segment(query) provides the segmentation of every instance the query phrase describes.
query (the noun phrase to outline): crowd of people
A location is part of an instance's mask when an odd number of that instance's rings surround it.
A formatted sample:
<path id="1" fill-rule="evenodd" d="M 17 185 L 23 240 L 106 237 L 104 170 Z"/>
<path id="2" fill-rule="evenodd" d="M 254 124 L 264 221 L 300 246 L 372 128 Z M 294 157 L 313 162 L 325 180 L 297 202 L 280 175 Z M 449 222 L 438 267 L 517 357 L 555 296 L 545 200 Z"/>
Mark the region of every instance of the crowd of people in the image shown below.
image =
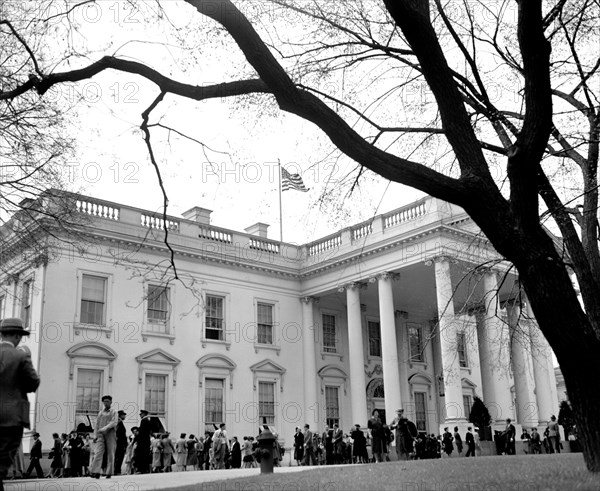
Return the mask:
<path id="1" fill-rule="evenodd" d="M 244 436 L 241 443 L 236 436 L 229 439 L 224 422 L 214 432 L 208 431 L 201 435 L 181 433 L 177 439 L 173 439 L 169 432 L 158 433 L 149 431 L 149 412 L 140 410 L 140 425 L 133 427 L 128 436 L 123 422 L 126 416 L 124 411 L 115 411 L 111 408 L 112 398 L 105 395 L 102 399 L 105 408 L 98 415 L 94 433 L 74 431 L 70 434 L 53 434 L 52 450 L 48 456 L 51 460 L 49 475 L 44 476 L 40 462 L 42 456 L 40 434 L 34 433 L 28 470 L 19 469 L 22 477 L 29 478 L 35 470 L 37 477 L 72 477 L 89 476 L 97 478 L 102 474 L 109 478 L 113 475 L 126 474 L 257 467 L 260 457 L 258 437 Z M 364 432 L 359 424 L 345 434 L 337 424 L 326 426 L 322 432 L 312 431 L 309 424 L 294 429 L 293 458 L 297 465 L 318 465 L 349 464 L 390 461 L 390 451 L 394 440 L 398 460 L 419 459 L 434 459 L 452 455 L 474 457 L 479 446 L 479 434 L 469 426 L 463 438 L 457 426 L 452 433 L 447 426 L 442 435 L 429 434 L 418 432 L 416 426 L 405 417 L 403 409 L 398 409 L 396 416 L 390 425 L 384 424 L 375 409 L 367 425 L 368 431 Z M 542 441 L 536 427 L 530 433 L 525 429 L 521 438 L 529 443 L 526 453 L 561 452 L 556 419 L 553 415 Z M 515 426 L 507 418 L 505 431 L 497 432 L 496 444 L 500 444 L 498 453 L 515 454 Z M 279 466 L 285 451 L 278 441 L 276 432 L 273 453 L 274 466 Z"/>

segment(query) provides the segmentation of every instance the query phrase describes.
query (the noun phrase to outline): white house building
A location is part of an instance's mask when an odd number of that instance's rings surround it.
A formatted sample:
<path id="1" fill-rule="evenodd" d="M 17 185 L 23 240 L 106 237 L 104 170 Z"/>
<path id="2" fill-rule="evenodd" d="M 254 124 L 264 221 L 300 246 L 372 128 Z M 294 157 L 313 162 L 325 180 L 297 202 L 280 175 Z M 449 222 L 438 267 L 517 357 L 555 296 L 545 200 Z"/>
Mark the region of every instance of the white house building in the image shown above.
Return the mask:
<path id="1" fill-rule="evenodd" d="M 499 427 L 508 416 L 523 426 L 543 425 L 559 408 L 550 348 L 538 329 L 520 289 L 514 269 L 499 256 L 461 208 L 429 197 L 299 247 L 267 238 L 267 225 L 258 223 L 242 233 L 210 225 L 210 210 L 195 207 L 177 218 L 84 196 L 56 193 L 83 219 L 76 239 L 56 227 L 51 234 L 40 231 L 37 246 L 19 247 L 19 235 L 12 238 L 3 252 L 0 282 L 0 317 L 21 316 L 33 333 L 26 341 L 43 382 L 32 400 L 32 421 L 47 443 L 52 432 L 69 432 L 99 410 L 101 395 L 112 394 L 115 405 L 127 412 L 126 426 L 137 425 L 139 408 L 148 409 L 173 434 L 203 432 L 224 421 L 230 436 L 256 435 L 263 420 L 276 427 L 289 447 L 295 427 L 307 423 L 318 430 L 337 422 L 346 432 L 356 423 L 365 426 L 373 408 L 383 410 L 388 422 L 400 406 L 422 431 L 439 434 L 441 426 L 466 426 L 474 395 L 481 396 Z M 40 206 L 53 207 L 58 198 L 49 193 Z"/>

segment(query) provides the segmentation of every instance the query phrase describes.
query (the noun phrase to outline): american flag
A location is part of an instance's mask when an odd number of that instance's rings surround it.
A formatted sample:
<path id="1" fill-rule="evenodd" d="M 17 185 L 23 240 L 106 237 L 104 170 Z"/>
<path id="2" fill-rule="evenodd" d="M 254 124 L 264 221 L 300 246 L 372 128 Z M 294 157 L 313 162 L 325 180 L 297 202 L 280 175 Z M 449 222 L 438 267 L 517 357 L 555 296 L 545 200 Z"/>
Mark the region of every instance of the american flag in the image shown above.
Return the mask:
<path id="1" fill-rule="evenodd" d="M 282 165 L 281 169 L 282 191 L 293 189 L 303 192 L 308 192 L 310 189 L 306 188 L 300 175 L 298 174 L 290 174 Z"/>

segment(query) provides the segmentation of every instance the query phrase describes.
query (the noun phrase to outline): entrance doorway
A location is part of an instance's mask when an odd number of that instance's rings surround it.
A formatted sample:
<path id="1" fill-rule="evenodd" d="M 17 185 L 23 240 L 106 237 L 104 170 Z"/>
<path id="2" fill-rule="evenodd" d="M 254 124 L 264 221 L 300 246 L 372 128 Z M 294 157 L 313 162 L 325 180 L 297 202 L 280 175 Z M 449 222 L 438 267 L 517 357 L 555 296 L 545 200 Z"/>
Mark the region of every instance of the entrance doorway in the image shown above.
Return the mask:
<path id="1" fill-rule="evenodd" d="M 386 424 L 385 397 L 383 382 L 383 378 L 375 378 L 368 383 L 366 388 L 367 404 L 369 411 L 369 418 L 374 409 L 378 409 L 380 418 L 383 424 Z"/>

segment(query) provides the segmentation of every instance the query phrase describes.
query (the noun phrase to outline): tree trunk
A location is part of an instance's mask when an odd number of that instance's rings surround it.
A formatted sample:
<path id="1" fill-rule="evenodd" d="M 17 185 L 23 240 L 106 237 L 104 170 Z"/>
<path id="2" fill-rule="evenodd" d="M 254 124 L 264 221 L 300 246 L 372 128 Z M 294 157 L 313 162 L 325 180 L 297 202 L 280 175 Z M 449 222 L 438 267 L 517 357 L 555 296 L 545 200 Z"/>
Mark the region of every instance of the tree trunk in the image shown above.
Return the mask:
<path id="1" fill-rule="evenodd" d="M 556 355 L 562 371 L 573 410 L 587 468 L 592 472 L 600 472 L 600 392 L 596 388 L 597 384 L 598 366 L 597 359 L 600 352 L 600 341 L 589 320 L 579 303 L 564 265 L 558 256 L 551 240 L 547 237 L 538 236 L 539 242 L 517 258 L 507 258 L 513 261 L 519 272 L 519 278 L 525 290 L 538 324 Z M 548 243 L 552 244 L 550 249 Z"/>

